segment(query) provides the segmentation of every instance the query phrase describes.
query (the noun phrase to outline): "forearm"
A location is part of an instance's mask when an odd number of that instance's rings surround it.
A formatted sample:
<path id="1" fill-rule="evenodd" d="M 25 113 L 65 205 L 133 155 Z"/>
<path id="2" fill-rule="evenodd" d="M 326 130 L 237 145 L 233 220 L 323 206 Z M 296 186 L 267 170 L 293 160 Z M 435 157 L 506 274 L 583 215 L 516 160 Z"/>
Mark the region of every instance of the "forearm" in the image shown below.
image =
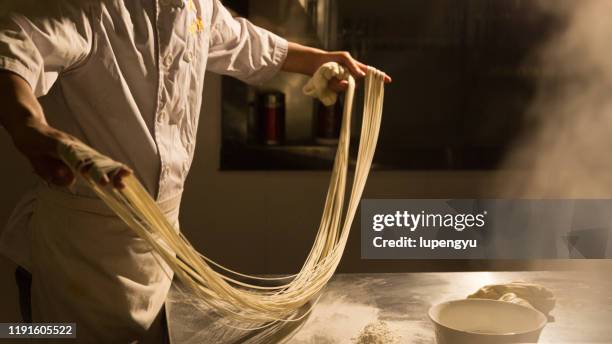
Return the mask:
<path id="1" fill-rule="evenodd" d="M 286 59 L 282 68 L 283 71 L 312 75 L 317 71 L 320 66 L 328 62 L 336 62 L 342 65 L 356 78 L 360 78 L 364 77 L 367 70 L 367 66 L 353 58 L 348 52 L 342 51 L 328 52 L 320 49 L 304 46 L 296 43 L 290 42 L 288 47 L 288 51 Z"/>
<path id="2" fill-rule="evenodd" d="M 289 42 L 288 51 L 282 70 L 287 72 L 298 73 L 308 75 L 313 75 L 319 67 L 323 58 L 326 54 L 326 52 L 320 49 L 305 46 L 297 43 Z"/>
<path id="3" fill-rule="evenodd" d="M 7 131 L 12 136 L 18 135 L 23 128 L 34 125 L 46 125 L 46 120 L 40 104 L 26 81 L 14 73 L 7 71 L 0 71 L 0 103 L 2 107 L 0 110 L 0 123 Z"/>
<path id="4" fill-rule="evenodd" d="M 42 179 L 60 186 L 70 185 L 74 180 L 74 175 L 58 154 L 58 144 L 64 144 L 70 140 L 76 140 L 72 136 L 49 126 L 45 118 L 43 110 L 29 84 L 19 76 L 11 72 L 0 70 L 0 103 L 4 105 L 0 109 L 0 123 L 11 136 L 15 145 L 29 160 L 34 170 Z M 113 175 L 99 180 L 100 185 L 104 185 L 112 179 L 113 185 L 117 188 L 124 188 L 123 179 L 132 173 L 126 168 L 113 171 Z M 82 174 L 92 170 L 91 165 L 83 165 Z"/>

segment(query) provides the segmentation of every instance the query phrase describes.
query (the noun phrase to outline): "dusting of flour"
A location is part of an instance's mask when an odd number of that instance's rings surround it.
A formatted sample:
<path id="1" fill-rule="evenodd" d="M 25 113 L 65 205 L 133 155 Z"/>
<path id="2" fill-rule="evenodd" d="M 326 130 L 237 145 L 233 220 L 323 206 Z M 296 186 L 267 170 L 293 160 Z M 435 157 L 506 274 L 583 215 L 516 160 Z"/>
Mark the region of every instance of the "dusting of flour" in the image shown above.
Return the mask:
<path id="1" fill-rule="evenodd" d="M 386 322 L 382 321 L 377 321 L 369 324 L 363 329 L 357 338 L 353 338 L 353 344 L 395 344 L 399 342 L 399 338 L 390 330 Z"/>

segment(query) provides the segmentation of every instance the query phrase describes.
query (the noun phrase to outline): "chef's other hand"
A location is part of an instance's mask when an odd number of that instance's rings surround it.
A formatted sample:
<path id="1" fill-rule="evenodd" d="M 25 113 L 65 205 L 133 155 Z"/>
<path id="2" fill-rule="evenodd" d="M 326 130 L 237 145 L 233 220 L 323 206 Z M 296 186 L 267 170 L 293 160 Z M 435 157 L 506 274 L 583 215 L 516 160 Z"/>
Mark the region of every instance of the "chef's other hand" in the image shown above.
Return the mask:
<path id="1" fill-rule="evenodd" d="M 339 51 L 335 52 L 327 52 L 320 57 L 321 61 L 319 67 L 323 64 L 329 62 L 336 62 L 345 67 L 346 67 L 354 78 L 359 79 L 365 77 L 367 70 L 367 65 L 353 58 L 350 53 L 343 51 Z M 348 81 L 334 78 L 329 81 L 329 88 L 336 92 L 341 92 L 346 90 L 348 86 Z M 391 77 L 385 74 L 385 83 L 391 83 L 392 81 Z"/>
<path id="2" fill-rule="evenodd" d="M 320 66 L 328 62 L 336 62 L 346 67 L 354 78 L 359 79 L 365 77 L 367 70 L 367 65 L 353 58 L 348 52 L 342 51 L 329 52 L 314 48 L 301 45 L 296 43 L 290 42 L 287 57 L 283 66 L 282 70 L 289 72 L 293 72 L 308 75 L 312 75 L 318 70 Z M 331 79 L 329 85 L 332 90 L 339 92 L 346 90 L 348 86 L 348 82 L 343 80 Z M 393 81 L 390 76 L 385 75 L 385 82 L 389 83 Z"/>

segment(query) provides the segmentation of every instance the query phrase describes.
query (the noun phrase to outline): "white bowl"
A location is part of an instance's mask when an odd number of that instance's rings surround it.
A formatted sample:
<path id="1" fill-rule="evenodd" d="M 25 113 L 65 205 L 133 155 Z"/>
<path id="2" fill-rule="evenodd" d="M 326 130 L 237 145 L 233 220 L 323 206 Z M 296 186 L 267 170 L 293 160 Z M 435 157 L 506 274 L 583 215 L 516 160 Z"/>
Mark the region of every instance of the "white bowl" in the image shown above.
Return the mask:
<path id="1" fill-rule="evenodd" d="M 541 332 L 547 322 L 547 318 L 540 312 L 534 309 L 508 302 L 483 299 L 466 299 L 446 302 L 431 307 L 429 311 L 429 316 L 435 327 L 436 339 L 438 344 L 494 344 L 517 343 L 537 343 Z"/>

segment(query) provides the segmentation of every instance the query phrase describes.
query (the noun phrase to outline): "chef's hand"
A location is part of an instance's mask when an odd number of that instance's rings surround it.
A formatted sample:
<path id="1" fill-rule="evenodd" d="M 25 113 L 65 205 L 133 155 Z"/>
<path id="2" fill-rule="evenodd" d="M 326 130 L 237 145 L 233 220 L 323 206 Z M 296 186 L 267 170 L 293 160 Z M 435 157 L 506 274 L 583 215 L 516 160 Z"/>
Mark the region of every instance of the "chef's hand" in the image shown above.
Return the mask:
<path id="1" fill-rule="evenodd" d="M 27 123 L 11 129 L 11 135 L 15 146 L 22 154 L 26 156 L 37 175 L 47 182 L 60 186 L 67 186 L 72 184 L 75 178 L 70 168 L 61 160 L 57 154 L 57 146 L 61 140 L 69 139 L 66 134 L 48 126 L 46 123 L 42 123 L 34 120 L 28 120 Z"/>
<path id="2" fill-rule="evenodd" d="M 283 71 L 312 75 L 318 70 L 320 66 L 328 62 L 336 62 L 346 67 L 354 78 L 359 79 L 365 77 L 367 70 L 367 66 L 353 58 L 348 52 L 341 51 L 337 52 L 329 52 L 314 48 L 308 47 L 295 43 L 290 42 L 287 57 L 282 68 Z M 336 92 L 344 91 L 348 86 L 348 82 L 344 80 L 340 80 L 333 78 L 330 82 L 329 87 Z M 388 83 L 392 82 L 391 77 L 385 74 L 385 82 Z"/>
<path id="3" fill-rule="evenodd" d="M 13 141 L 15 145 L 28 159 L 36 174 L 46 181 L 59 186 L 68 186 L 74 183 L 75 177 L 69 166 L 67 166 L 58 154 L 58 146 L 64 143 L 76 139 L 65 133 L 51 127 L 44 123 L 36 122 L 33 121 L 12 132 Z M 104 177 L 97 182 L 104 187 L 112 181 L 114 187 L 120 189 L 124 188 L 123 179 L 131 174 L 129 170 L 122 168 L 122 169 Z M 84 163 L 80 168 L 80 172 L 87 175 L 93 165 Z"/>
<path id="4" fill-rule="evenodd" d="M 0 104 L 4 105 L 0 113 L 0 122 L 9 133 L 17 149 L 28 159 L 36 174 L 47 182 L 60 186 L 69 186 L 74 182 L 75 177 L 71 170 L 58 155 L 58 145 L 67 140 L 75 140 L 70 135 L 53 128 L 47 124 L 41 107 L 27 82 L 15 74 L 8 72 L 0 72 Z M 124 187 L 122 179 L 131 173 L 127 170 L 114 173 L 112 181 L 115 187 L 120 188 Z M 100 181 L 101 186 L 108 184 L 112 180 L 108 179 Z M 82 173 L 87 173 L 87 166 L 83 166 Z"/>
<path id="5" fill-rule="evenodd" d="M 324 52 L 318 55 L 314 60 L 315 72 L 322 65 L 328 62 L 336 62 L 348 69 L 348 70 L 355 79 L 360 79 L 366 76 L 367 69 L 367 65 L 364 64 L 353 58 L 348 52 L 342 51 L 336 52 Z M 348 81 L 334 78 L 329 81 L 329 88 L 336 92 L 344 92 L 348 87 Z M 391 77 L 385 74 L 385 82 L 390 84 L 392 80 Z"/>

